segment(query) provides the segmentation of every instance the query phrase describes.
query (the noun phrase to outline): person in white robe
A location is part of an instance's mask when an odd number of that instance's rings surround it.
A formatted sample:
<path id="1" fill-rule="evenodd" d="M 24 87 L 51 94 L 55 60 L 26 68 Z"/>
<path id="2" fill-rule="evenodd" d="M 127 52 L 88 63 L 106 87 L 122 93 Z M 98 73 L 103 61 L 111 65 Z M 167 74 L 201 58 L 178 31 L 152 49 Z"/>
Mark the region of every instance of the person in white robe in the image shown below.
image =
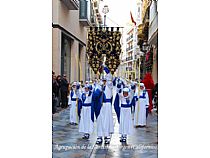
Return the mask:
<path id="1" fill-rule="evenodd" d="M 127 138 L 127 135 L 131 135 L 133 132 L 133 124 L 131 110 L 132 104 L 131 104 L 133 97 L 134 93 L 128 88 L 123 88 L 122 93 L 121 90 L 118 90 L 118 93 L 114 102 L 115 110 L 117 114 L 119 125 L 119 134 L 121 134 L 120 142 L 126 142 Z M 120 87 L 119 85 L 118 87 Z"/>
<path id="2" fill-rule="evenodd" d="M 140 92 L 138 96 L 138 100 L 135 105 L 134 121 L 134 126 L 139 127 L 145 127 L 146 125 L 146 109 L 148 108 L 149 104 L 149 97 L 147 92 L 143 83 L 140 83 Z"/>
<path id="3" fill-rule="evenodd" d="M 76 84 L 78 83 L 74 82 L 72 86 L 72 89 L 69 95 L 68 105 L 70 106 L 70 124 L 73 125 L 77 125 L 79 121 L 78 110 L 78 104 L 80 97 L 81 93 L 80 95 L 80 86 Z"/>
<path id="4" fill-rule="evenodd" d="M 81 113 L 81 117 L 79 125 L 79 132 L 84 133 L 83 139 L 89 139 L 90 134 L 93 132 L 93 127 L 94 123 L 93 121 L 95 120 L 91 120 L 91 114 L 92 98 L 92 92 L 90 90 L 90 85 L 85 85 L 85 92 L 82 93 L 81 98 L 82 106 Z"/>
<path id="5" fill-rule="evenodd" d="M 104 137 L 104 143 L 106 144 L 110 144 L 111 134 L 115 132 L 114 131 L 113 119 L 111 101 L 112 103 L 112 99 L 113 93 L 112 95 L 113 85 L 112 76 L 108 68 L 106 67 L 104 67 L 106 74 L 105 78 L 103 79 L 102 94 L 102 105 L 100 109 L 99 115 L 98 115 L 96 120 L 97 124 L 97 134 L 98 138 L 97 139 L 96 144 L 101 144 L 103 140 L 102 138 Z"/>

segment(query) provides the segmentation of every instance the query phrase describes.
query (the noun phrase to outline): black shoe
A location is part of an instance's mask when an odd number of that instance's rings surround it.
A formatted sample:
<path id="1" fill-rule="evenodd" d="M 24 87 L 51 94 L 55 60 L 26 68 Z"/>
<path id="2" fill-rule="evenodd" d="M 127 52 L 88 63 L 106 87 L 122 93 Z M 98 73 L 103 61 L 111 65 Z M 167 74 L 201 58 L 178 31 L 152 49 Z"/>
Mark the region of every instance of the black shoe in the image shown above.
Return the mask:
<path id="1" fill-rule="evenodd" d="M 110 138 L 106 137 L 104 139 L 105 143 L 104 141 L 105 144 L 110 144 Z"/>
<path id="2" fill-rule="evenodd" d="M 103 141 L 102 138 L 97 138 L 96 144 L 102 144 Z"/>
<path id="3" fill-rule="evenodd" d="M 138 126 L 141 128 L 145 128 L 147 126 L 143 125 Z"/>
<path id="4" fill-rule="evenodd" d="M 124 138 L 126 137 L 122 138 L 122 142 L 126 142 L 126 138 Z"/>
<path id="5" fill-rule="evenodd" d="M 85 134 L 82 138 L 83 139 L 89 139 L 89 134 Z"/>
<path id="6" fill-rule="evenodd" d="M 126 138 L 128 137 L 125 136 L 121 136 L 120 138 L 120 142 L 126 142 Z"/>
<path id="7" fill-rule="evenodd" d="M 89 139 L 89 134 L 87 134 L 86 137 L 86 139 Z"/>

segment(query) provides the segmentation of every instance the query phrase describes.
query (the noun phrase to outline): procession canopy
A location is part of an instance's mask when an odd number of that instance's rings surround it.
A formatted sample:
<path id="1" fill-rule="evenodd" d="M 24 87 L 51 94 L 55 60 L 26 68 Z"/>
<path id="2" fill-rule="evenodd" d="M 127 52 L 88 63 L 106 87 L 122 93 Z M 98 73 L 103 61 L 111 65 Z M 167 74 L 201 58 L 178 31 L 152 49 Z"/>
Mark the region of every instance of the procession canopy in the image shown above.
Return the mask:
<path id="1" fill-rule="evenodd" d="M 100 73 L 102 69 L 102 65 L 104 64 L 108 67 L 112 74 L 114 74 L 114 73 L 120 64 L 120 55 L 122 51 L 121 50 L 121 46 L 120 42 L 121 36 L 120 27 L 90 27 L 88 31 L 88 35 L 87 50 L 86 50 L 88 58 L 88 62 L 95 74 Z M 103 63 L 105 57 L 106 57 L 105 63 Z"/>

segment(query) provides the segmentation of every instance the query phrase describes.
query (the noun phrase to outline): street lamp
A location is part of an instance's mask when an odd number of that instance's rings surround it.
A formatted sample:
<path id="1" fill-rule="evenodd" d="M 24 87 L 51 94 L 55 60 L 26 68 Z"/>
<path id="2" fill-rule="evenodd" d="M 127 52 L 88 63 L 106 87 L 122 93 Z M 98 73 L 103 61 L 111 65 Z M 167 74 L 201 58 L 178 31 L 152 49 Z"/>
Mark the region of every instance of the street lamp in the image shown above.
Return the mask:
<path id="1" fill-rule="evenodd" d="M 143 62 L 142 63 L 143 72 L 142 76 L 146 75 L 145 74 L 145 55 L 149 47 L 149 46 L 145 40 L 142 46 L 142 50 L 144 53 L 142 57 Z"/>
<path id="2" fill-rule="evenodd" d="M 102 12 L 104 13 L 104 28 L 106 25 L 106 15 L 109 11 L 108 5 L 104 5 Z"/>

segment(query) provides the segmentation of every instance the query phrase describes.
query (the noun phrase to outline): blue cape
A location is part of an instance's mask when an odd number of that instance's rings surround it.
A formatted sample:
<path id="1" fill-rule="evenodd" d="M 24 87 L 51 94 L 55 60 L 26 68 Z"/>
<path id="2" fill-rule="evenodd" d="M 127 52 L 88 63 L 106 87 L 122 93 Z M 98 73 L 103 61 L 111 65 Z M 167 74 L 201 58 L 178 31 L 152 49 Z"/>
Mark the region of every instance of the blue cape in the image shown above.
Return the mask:
<path id="1" fill-rule="evenodd" d="M 120 109 L 119 102 L 120 100 L 119 95 L 117 92 L 114 102 L 114 109 L 116 113 L 118 121 L 119 124 L 120 122 Z"/>
<path id="2" fill-rule="evenodd" d="M 102 91 L 99 90 L 99 89 L 95 89 L 97 90 L 94 90 L 92 97 L 92 101 L 91 112 L 91 118 L 93 122 L 94 118 L 94 114 L 95 112 L 96 119 L 97 119 L 100 113 L 100 112 L 102 105 Z"/>

